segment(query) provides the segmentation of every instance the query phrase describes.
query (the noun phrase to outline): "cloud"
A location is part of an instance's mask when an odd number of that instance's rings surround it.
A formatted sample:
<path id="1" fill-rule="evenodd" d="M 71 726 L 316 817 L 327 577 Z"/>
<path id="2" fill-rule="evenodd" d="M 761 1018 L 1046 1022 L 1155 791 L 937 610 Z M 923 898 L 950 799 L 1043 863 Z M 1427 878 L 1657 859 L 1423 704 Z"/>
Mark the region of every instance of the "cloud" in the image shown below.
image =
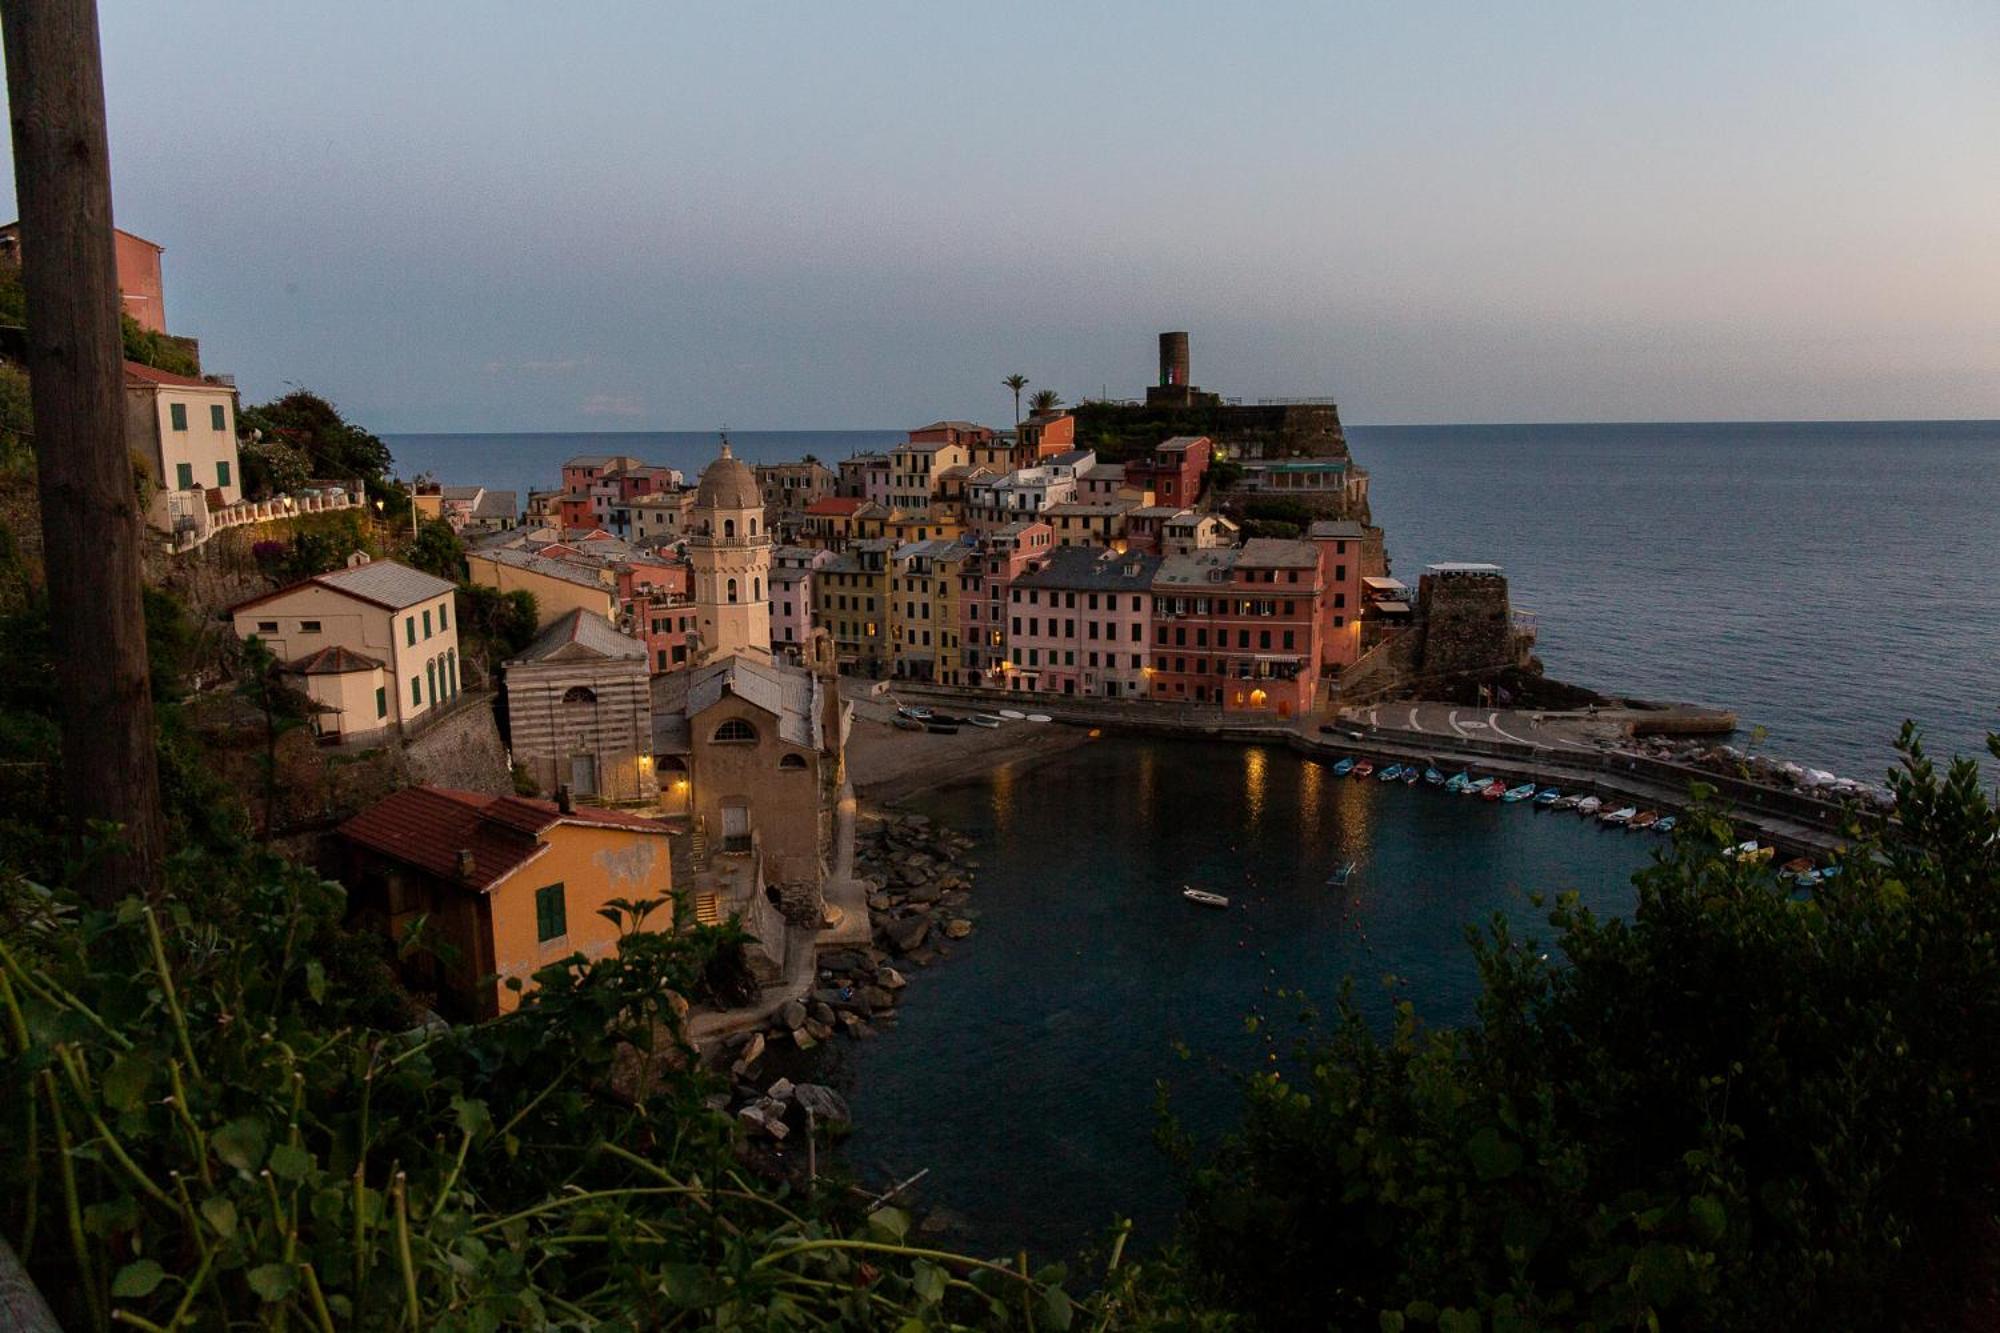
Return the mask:
<path id="1" fill-rule="evenodd" d="M 633 417 L 642 416 L 645 410 L 643 399 L 636 395 L 618 395 L 599 393 L 586 396 L 580 404 L 580 412 L 586 416 Z"/>

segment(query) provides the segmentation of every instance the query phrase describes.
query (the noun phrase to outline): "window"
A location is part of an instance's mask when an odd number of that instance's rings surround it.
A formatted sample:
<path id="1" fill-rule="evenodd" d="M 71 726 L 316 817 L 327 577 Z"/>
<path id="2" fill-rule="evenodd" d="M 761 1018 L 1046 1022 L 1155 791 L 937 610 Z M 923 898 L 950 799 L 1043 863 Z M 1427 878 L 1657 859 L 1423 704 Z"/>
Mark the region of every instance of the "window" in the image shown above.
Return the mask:
<path id="1" fill-rule="evenodd" d="M 220 404 L 211 404 L 210 411 L 211 429 L 220 432 L 226 431 L 226 414 L 224 406 Z"/>
<path id="2" fill-rule="evenodd" d="M 171 429 L 178 432 L 185 432 L 188 428 L 186 405 L 179 403 L 173 403 L 169 405 Z"/>
<path id="3" fill-rule="evenodd" d="M 406 646 L 413 646 L 416 642 L 416 624 L 415 617 L 406 617 Z"/>
<path id="4" fill-rule="evenodd" d="M 321 622 L 317 620 L 301 620 L 300 625 L 300 634 L 316 634 L 321 632 Z"/>
<path id="5" fill-rule="evenodd" d="M 275 634 L 278 630 L 278 621 L 257 621 L 257 631 L 261 634 Z"/>
<path id="6" fill-rule="evenodd" d="M 411 694 L 411 702 L 413 706 L 420 706 L 422 702 L 422 678 L 414 675 L 410 678 Z"/>
<path id="7" fill-rule="evenodd" d="M 562 697 L 563 704 L 582 703 L 596 703 L 596 696 L 593 690 L 586 686 L 578 685 L 567 688 Z"/>
<path id="8" fill-rule="evenodd" d="M 736 603 L 738 600 L 738 585 L 736 580 L 732 578 L 727 581 L 726 598 L 729 603 Z"/>
<path id="9" fill-rule="evenodd" d="M 756 729 L 747 721 L 740 718 L 731 718 L 720 724 L 713 734 L 712 740 L 716 743 L 755 743 L 757 739 Z"/>
<path id="10" fill-rule="evenodd" d="M 564 885 L 560 882 L 537 889 L 534 896 L 538 942 L 546 942 L 566 935 L 566 910 Z"/>
<path id="11" fill-rule="evenodd" d="M 423 624 L 424 628 L 424 637 L 427 639 L 433 635 L 432 618 L 430 609 L 425 609 L 422 613 Z"/>
<path id="12" fill-rule="evenodd" d="M 780 770 L 804 770 L 808 765 L 802 756 L 795 754 L 786 754 L 780 758 L 779 765 Z"/>
<path id="13" fill-rule="evenodd" d="M 448 614 L 449 602 L 439 604 L 437 610 L 439 631 L 449 629 Z"/>
<path id="14" fill-rule="evenodd" d="M 186 463 L 177 463 L 176 470 L 177 488 L 183 490 L 191 489 L 194 485 L 192 464 Z"/>
<path id="15" fill-rule="evenodd" d="M 438 695 L 437 670 L 437 659 L 433 658 L 426 665 L 426 679 L 428 687 L 429 698 L 434 705 L 437 701 Z"/>
<path id="16" fill-rule="evenodd" d="M 218 460 L 216 464 L 217 484 L 219 488 L 228 488 L 231 484 L 231 466 L 228 460 Z"/>
<path id="17" fill-rule="evenodd" d="M 376 711 L 378 719 L 385 717 L 387 712 L 386 693 L 386 687 L 378 687 L 375 692 Z"/>

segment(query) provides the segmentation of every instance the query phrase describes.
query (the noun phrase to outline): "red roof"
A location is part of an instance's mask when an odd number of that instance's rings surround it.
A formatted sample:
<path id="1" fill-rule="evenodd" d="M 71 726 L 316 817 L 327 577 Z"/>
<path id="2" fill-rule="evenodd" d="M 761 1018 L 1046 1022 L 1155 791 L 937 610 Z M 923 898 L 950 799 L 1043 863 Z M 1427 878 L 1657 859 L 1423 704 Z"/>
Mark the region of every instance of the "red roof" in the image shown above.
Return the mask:
<path id="1" fill-rule="evenodd" d="M 200 378 L 171 373 L 128 360 L 123 363 L 127 383 L 135 381 L 140 383 L 178 387 L 189 387 L 228 391 L 232 391 L 228 385 L 218 384 Z"/>
<path id="2" fill-rule="evenodd" d="M 828 496 L 813 501 L 805 510 L 806 515 L 852 515 L 865 503 L 864 499 L 857 497 L 838 497 Z"/>
<path id="3" fill-rule="evenodd" d="M 665 835 L 669 828 L 657 820 L 609 809 L 579 808 L 566 815 L 553 803 L 514 796 L 497 797 L 447 788 L 420 786 L 400 790 L 345 822 L 340 829 L 342 837 L 442 878 L 482 892 L 534 857 L 544 845 L 542 835 L 558 823 Z M 459 874 L 459 851 L 471 851 L 474 868 L 469 876 Z"/>

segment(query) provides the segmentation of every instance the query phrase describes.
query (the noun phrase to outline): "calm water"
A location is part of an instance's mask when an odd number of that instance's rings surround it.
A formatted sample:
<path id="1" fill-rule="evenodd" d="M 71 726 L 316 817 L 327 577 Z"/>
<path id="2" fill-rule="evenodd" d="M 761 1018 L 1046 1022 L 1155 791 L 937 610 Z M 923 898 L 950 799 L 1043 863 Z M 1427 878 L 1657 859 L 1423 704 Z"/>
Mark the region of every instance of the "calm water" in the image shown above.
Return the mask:
<path id="1" fill-rule="evenodd" d="M 1030 770 L 1007 769 L 927 797 L 920 809 L 977 839 L 976 933 L 936 966 L 914 971 L 898 1027 L 873 1041 L 833 1043 L 820 1070 L 851 1092 L 860 1128 L 848 1151 L 871 1176 L 931 1169 L 928 1198 L 965 1216 L 976 1249 L 1061 1254 L 1094 1240 L 1119 1212 L 1136 1217 L 1144 1239 L 1157 1242 L 1170 1228 L 1177 1197 L 1153 1142 L 1155 1081 L 1168 1078 L 1189 1128 L 1211 1133 L 1233 1118 L 1239 1098 L 1223 1069 L 1254 1069 L 1288 1046 L 1297 1005 L 1277 999 L 1277 987 L 1300 989 L 1329 1004 L 1350 974 L 1364 1003 L 1386 1013 L 1385 973 L 1434 1022 L 1468 1018 L 1476 983 L 1462 928 L 1499 910 L 1536 920 L 1525 894 L 1574 888 L 1605 913 L 1630 909 L 1630 877 L 1657 839 L 1602 829 L 1577 817 L 1332 775 L 1330 769 L 1282 750 L 1199 742 L 1107 739 Z M 1229 912 L 1197 907 L 1179 897 L 1185 883 L 1230 895 Z M 1350 858 L 1360 866 L 1345 894 L 1324 886 L 1331 867 Z M 1262 1011 L 1278 1036 L 1245 1032 L 1245 1016 Z"/>
<path id="2" fill-rule="evenodd" d="M 1940 750 L 1979 753 L 1985 730 L 2000 725 L 2000 605 L 1991 574 L 2000 543 L 2000 422 L 1922 423 L 1351 428 L 1356 458 L 1373 473 L 1372 496 L 1397 572 L 1407 578 L 1438 559 L 1491 560 L 1508 568 L 1517 603 L 1541 613 L 1542 656 L 1554 674 L 1599 688 L 1731 705 L 1769 731 L 1768 750 L 1858 776 L 1875 776 L 1890 760 L 1889 742 L 1904 716 L 1917 718 Z M 401 470 L 521 490 L 555 485 L 559 463 L 576 452 L 627 452 L 693 473 L 714 454 L 710 433 L 387 436 Z M 747 432 L 731 436 L 746 459 L 837 458 L 901 440 L 901 431 Z"/>

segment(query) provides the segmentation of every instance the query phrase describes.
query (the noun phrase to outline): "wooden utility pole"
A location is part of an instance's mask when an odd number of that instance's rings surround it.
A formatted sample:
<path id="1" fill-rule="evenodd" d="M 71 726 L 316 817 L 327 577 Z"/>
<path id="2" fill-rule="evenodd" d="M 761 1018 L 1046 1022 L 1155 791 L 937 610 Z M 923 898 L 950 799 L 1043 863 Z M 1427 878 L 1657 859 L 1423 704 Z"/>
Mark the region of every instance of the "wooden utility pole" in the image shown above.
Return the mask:
<path id="1" fill-rule="evenodd" d="M 94 0 L 0 0 L 28 319 L 27 368 L 30 376 L 53 653 L 59 678 L 63 813 L 73 838 L 85 836 L 92 820 L 120 826 L 118 845 L 90 875 L 85 890 L 102 902 L 158 889 L 164 844 L 141 586 L 142 515 L 125 437 L 122 344 L 101 60 Z"/>

